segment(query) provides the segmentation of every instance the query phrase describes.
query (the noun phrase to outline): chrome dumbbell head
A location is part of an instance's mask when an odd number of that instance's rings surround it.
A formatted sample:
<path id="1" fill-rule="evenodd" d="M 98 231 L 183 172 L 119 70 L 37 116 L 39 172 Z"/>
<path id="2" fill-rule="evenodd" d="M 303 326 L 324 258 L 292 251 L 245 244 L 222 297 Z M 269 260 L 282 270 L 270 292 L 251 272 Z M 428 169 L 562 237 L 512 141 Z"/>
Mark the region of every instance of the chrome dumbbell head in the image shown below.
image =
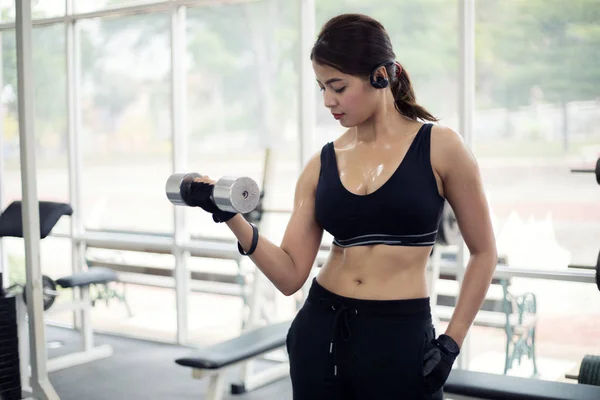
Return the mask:
<path id="1" fill-rule="evenodd" d="M 170 176 L 167 180 L 165 188 L 167 197 L 174 205 L 188 206 L 185 200 L 188 196 L 190 190 L 190 186 L 193 180 L 197 177 L 201 177 L 201 175 L 197 173 L 175 173 Z"/>
<path id="2" fill-rule="evenodd" d="M 246 177 L 223 177 L 217 181 L 213 190 L 213 200 L 217 207 L 224 211 L 239 213 L 248 213 L 256 208 L 260 199 L 260 191 L 256 182 L 250 178 Z"/>

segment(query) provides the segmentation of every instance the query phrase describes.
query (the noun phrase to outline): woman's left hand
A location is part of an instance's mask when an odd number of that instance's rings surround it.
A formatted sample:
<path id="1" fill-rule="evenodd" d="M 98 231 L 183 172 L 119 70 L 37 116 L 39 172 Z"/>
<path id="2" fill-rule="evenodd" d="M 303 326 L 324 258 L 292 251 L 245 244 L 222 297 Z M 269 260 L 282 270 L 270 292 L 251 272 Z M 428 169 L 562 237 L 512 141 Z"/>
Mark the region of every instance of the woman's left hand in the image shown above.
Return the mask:
<path id="1" fill-rule="evenodd" d="M 435 392 L 442 388 L 450 373 L 455 360 L 459 353 L 459 347 L 453 339 L 446 335 L 441 335 L 439 339 L 434 339 L 426 345 L 423 363 L 423 373 L 425 381 L 431 393 Z M 444 342 L 449 342 L 451 346 L 454 350 L 449 349 Z"/>

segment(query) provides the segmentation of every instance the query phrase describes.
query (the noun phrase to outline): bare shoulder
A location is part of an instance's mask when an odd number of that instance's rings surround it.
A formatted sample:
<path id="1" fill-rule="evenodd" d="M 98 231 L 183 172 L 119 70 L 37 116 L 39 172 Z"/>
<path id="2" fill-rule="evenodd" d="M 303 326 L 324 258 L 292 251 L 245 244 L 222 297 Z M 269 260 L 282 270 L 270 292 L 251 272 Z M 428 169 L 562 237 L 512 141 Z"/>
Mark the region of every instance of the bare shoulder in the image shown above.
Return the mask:
<path id="1" fill-rule="evenodd" d="M 435 171 L 443 178 L 447 175 L 451 168 L 464 167 L 468 168 L 468 166 L 476 167 L 476 160 L 471 151 L 460 134 L 448 127 L 440 125 L 433 125 L 431 133 L 431 164 Z"/>
<path id="2" fill-rule="evenodd" d="M 461 136 L 449 128 L 435 125 L 432 129 L 431 142 L 431 158 L 432 166 L 442 179 L 445 197 L 455 213 L 461 234 L 471 254 L 487 254 L 491 257 L 496 257 L 496 250 L 495 239 L 491 221 L 488 203 L 485 195 L 483 183 L 478 164 L 473 154 Z"/>

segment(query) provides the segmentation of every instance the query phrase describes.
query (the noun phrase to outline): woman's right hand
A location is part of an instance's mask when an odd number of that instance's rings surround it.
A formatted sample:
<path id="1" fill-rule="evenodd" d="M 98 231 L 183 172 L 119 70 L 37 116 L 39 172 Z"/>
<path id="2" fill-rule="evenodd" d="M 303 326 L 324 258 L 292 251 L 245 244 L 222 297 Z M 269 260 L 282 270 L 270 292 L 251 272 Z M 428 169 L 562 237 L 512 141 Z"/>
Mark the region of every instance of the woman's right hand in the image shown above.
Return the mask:
<path id="1" fill-rule="evenodd" d="M 207 176 L 203 176 L 201 177 L 194 178 L 190 186 L 189 200 L 188 205 L 199 207 L 213 215 L 213 220 L 216 222 L 225 222 L 234 217 L 235 213 L 228 212 L 220 210 L 215 204 L 212 197 L 213 190 L 216 181 Z"/>

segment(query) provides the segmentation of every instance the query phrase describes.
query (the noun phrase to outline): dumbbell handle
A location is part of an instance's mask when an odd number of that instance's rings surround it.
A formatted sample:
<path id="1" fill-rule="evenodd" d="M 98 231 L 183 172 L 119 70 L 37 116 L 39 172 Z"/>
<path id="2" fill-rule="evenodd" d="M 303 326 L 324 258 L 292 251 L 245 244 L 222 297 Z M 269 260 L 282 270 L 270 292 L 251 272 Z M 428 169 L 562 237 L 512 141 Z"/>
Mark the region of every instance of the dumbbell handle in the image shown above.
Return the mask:
<path id="1" fill-rule="evenodd" d="M 595 173 L 595 170 L 591 169 L 571 169 L 571 172 L 574 173 Z"/>
<path id="2" fill-rule="evenodd" d="M 223 211 L 243 214 L 254 210 L 258 204 L 260 197 L 260 192 L 257 183 L 248 177 L 222 177 L 216 183 L 211 194 L 211 200 L 219 209 Z M 188 206 L 187 199 L 191 185 L 195 178 L 203 176 L 197 173 L 177 173 L 170 176 L 166 183 L 165 189 L 168 199 L 175 205 L 179 205 Z"/>

